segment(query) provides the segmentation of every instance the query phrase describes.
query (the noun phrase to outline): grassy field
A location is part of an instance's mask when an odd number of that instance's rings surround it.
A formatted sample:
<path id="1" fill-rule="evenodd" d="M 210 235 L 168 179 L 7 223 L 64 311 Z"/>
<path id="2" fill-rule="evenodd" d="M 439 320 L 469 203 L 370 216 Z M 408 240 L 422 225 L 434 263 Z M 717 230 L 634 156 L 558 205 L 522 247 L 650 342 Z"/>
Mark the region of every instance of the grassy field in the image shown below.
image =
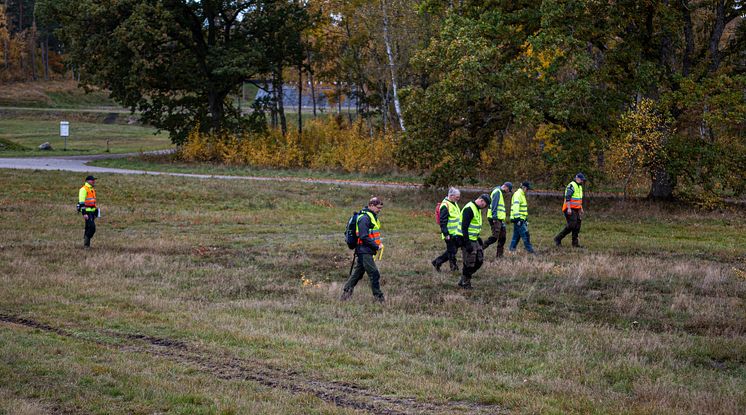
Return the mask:
<path id="1" fill-rule="evenodd" d="M 589 201 L 580 250 L 551 247 L 551 237 L 562 225 L 558 201 L 529 197 L 531 230 L 539 255 L 531 258 L 523 253 L 485 264 L 473 281 L 477 289 L 466 293 L 456 288 L 457 276 L 433 271 L 429 261 L 443 249 L 430 213 L 441 194 L 290 183 L 277 184 L 164 177 L 102 175 L 96 186 L 103 213 L 91 251 L 81 249 L 83 223 L 72 206 L 83 177 L 74 173 L 0 171 L 4 187 L 0 200 L 0 413 L 242 414 L 465 413 L 702 413 L 743 414 L 746 402 L 746 215 L 743 211 L 701 213 L 667 205 Z M 350 254 L 341 241 L 344 220 L 374 192 L 387 202 L 381 217 L 386 248 L 381 265 L 387 304 L 374 304 L 369 288 L 361 282 L 350 302 L 337 301 L 349 268 Z"/>
<path id="2" fill-rule="evenodd" d="M 0 118 L 0 139 L 23 146 L 24 150 L 20 150 L 16 147 L 4 150 L 0 149 L 0 157 L 7 157 L 20 156 L 24 157 L 93 154 L 104 153 L 108 148 L 111 153 L 119 153 L 134 152 L 163 149 L 172 147 L 167 133 L 154 134 L 155 130 L 151 127 L 147 127 L 139 125 L 124 125 L 82 122 L 70 122 L 70 136 L 67 141 L 67 151 L 64 151 L 64 139 L 59 136 L 59 121 L 45 120 L 39 120 L 31 121 L 27 119 L 9 118 Z M 48 141 L 52 146 L 54 150 L 46 151 L 39 150 L 37 146 Z"/>
<path id="3" fill-rule="evenodd" d="M 89 108 L 93 107 L 106 108 L 118 108 L 117 104 L 110 99 L 105 91 L 96 90 L 88 93 L 81 88 L 76 87 L 78 82 L 68 80 L 64 81 L 28 82 L 5 83 L 0 90 L 0 106 L 51 108 Z"/>

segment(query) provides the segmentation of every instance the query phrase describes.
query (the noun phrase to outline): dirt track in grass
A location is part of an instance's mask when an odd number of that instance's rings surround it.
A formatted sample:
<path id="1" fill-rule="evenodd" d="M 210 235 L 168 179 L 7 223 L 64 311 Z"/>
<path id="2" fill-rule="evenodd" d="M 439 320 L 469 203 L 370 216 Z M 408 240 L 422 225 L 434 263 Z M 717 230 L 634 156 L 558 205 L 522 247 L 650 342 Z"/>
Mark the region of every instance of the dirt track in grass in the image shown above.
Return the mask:
<path id="1" fill-rule="evenodd" d="M 139 334 L 131 334 L 112 331 L 98 331 L 95 340 L 74 334 L 70 331 L 25 318 L 0 313 L 0 323 L 31 329 L 91 343 L 126 353 L 144 354 L 169 360 L 198 370 L 224 380 L 244 380 L 258 383 L 266 387 L 280 389 L 293 393 L 311 394 L 322 400 L 343 407 L 378 414 L 394 415 L 405 414 L 448 414 L 453 413 L 490 414 L 507 413 L 505 409 L 499 406 L 467 402 L 454 402 L 436 403 L 420 402 L 413 398 L 378 394 L 372 391 L 353 384 L 316 379 L 305 374 L 273 367 L 260 361 L 239 358 L 228 353 L 204 349 L 182 341 Z M 110 342 L 101 339 L 111 338 Z"/>

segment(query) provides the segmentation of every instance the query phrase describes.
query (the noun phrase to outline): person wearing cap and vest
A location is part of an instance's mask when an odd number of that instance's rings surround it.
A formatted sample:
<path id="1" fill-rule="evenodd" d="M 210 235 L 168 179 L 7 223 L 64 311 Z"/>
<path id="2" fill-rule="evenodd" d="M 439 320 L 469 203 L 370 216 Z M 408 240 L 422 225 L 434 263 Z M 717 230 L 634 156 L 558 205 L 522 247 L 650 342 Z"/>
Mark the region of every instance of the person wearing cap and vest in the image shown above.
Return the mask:
<path id="1" fill-rule="evenodd" d="M 530 236 L 528 228 L 528 206 L 526 196 L 526 192 L 532 188 L 530 182 L 525 181 L 512 197 L 510 221 L 514 224 L 512 239 L 509 248 L 509 252 L 515 252 L 519 240 L 523 239 L 525 249 L 530 253 L 535 253 L 530 240 Z"/>
<path id="2" fill-rule="evenodd" d="M 380 288 L 380 273 L 374 261 L 374 256 L 383 246 L 378 215 L 383 207 L 383 203 L 378 197 L 374 197 L 369 200 L 367 207 L 362 209 L 357 218 L 356 229 L 356 234 L 358 238 L 357 246 L 355 252 L 357 259 L 353 270 L 343 289 L 341 300 L 348 300 L 351 296 L 356 285 L 362 278 L 364 273 L 368 273 L 371 289 L 375 300 L 382 302 L 384 301 L 384 295 Z"/>
<path id="3" fill-rule="evenodd" d="M 431 262 L 436 271 L 440 271 L 441 265 L 449 261 L 451 271 L 458 271 L 458 267 L 456 259 L 456 255 L 458 247 L 456 243 L 456 236 L 459 226 L 461 211 L 458 205 L 460 198 L 460 192 L 458 189 L 451 187 L 446 198 L 441 202 L 439 210 L 439 221 L 441 237 L 444 241 L 446 245 L 446 249 L 444 253 Z"/>
<path id="4" fill-rule="evenodd" d="M 77 210 L 81 212 L 85 221 L 84 240 L 84 248 L 90 248 L 90 242 L 96 231 L 95 221 L 98 211 L 96 196 L 96 192 L 94 187 L 96 178 L 93 176 L 87 176 L 83 185 L 79 190 Z"/>
<path id="5" fill-rule="evenodd" d="M 494 188 L 490 195 L 491 201 L 490 207 L 487 212 L 487 217 L 493 234 L 485 241 L 483 249 L 487 249 L 492 244 L 497 242 L 497 248 L 496 257 L 499 258 L 503 256 L 505 241 L 506 243 L 506 208 L 504 198 L 504 192 L 508 193 L 512 192 L 512 182 L 505 182 L 502 186 L 498 186 Z"/>
<path id="6" fill-rule="evenodd" d="M 582 217 L 584 213 L 583 206 L 583 188 L 586 178 L 582 172 L 576 175 L 566 188 L 565 199 L 561 208 L 566 220 L 566 225 L 562 231 L 554 237 L 555 246 L 560 246 L 563 238 L 568 234 L 572 233 L 572 247 L 580 247 L 579 242 L 579 235 L 581 227 Z"/>
<path id="7" fill-rule="evenodd" d="M 465 205 L 461 212 L 460 225 L 457 231 L 456 236 L 460 242 L 462 249 L 463 266 L 462 271 L 462 276 L 458 284 L 460 288 L 468 289 L 472 289 L 471 280 L 472 275 L 482 266 L 484 257 L 483 252 L 483 243 L 480 237 L 482 226 L 482 214 L 481 210 L 486 208 L 491 204 L 490 196 L 486 194 L 482 194 L 475 200 Z"/>

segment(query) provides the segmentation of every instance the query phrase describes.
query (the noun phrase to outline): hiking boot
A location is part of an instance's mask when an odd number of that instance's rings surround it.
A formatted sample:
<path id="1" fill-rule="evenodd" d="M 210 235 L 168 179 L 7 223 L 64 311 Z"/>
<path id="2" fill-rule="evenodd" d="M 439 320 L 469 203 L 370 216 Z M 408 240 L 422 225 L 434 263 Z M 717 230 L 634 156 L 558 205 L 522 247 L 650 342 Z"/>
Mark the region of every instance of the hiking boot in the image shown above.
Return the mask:
<path id="1" fill-rule="evenodd" d="M 561 246 L 561 240 L 557 237 L 556 236 L 553 240 L 556 247 L 557 245 L 557 247 Z"/>
<path id="2" fill-rule="evenodd" d="M 385 297 L 383 296 L 375 296 L 374 298 L 374 302 L 379 303 L 385 303 Z"/>
<path id="3" fill-rule="evenodd" d="M 469 290 L 473 289 L 472 285 L 469 283 L 465 283 L 460 281 L 458 284 L 458 286 L 462 288 L 462 289 Z"/>
<path id="4" fill-rule="evenodd" d="M 84 237 L 84 247 L 86 248 L 90 248 L 90 244 L 91 238 L 89 237 Z"/>
<path id="5" fill-rule="evenodd" d="M 341 301 L 346 301 L 350 299 L 352 295 L 352 291 L 343 291 L 343 292 L 340 298 Z"/>
<path id="6" fill-rule="evenodd" d="M 440 272 L 441 270 L 441 266 L 442 264 L 437 262 L 437 260 L 433 260 L 431 263 L 437 272 Z"/>

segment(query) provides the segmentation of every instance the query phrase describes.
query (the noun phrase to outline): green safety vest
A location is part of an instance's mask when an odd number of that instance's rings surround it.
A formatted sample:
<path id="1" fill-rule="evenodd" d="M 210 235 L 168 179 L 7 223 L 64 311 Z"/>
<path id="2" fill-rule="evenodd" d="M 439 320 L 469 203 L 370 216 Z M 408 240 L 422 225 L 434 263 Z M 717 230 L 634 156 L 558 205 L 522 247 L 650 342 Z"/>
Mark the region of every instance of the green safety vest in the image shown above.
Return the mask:
<path id="1" fill-rule="evenodd" d="M 526 197 L 523 189 L 519 188 L 513 195 L 512 200 L 511 214 L 510 216 L 511 220 L 516 219 L 526 220 L 528 216 L 528 207 Z"/>
<path id="2" fill-rule="evenodd" d="M 449 235 L 457 235 L 458 229 L 459 231 L 461 211 L 457 204 L 452 202 L 447 198 L 446 198 L 441 202 L 441 206 L 445 205 L 448 209 L 448 215 L 447 230 Z M 441 238 L 445 240 L 445 235 L 441 234 Z"/>
<path id="3" fill-rule="evenodd" d="M 380 226 L 380 222 L 376 220 L 376 219 L 373 213 L 368 211 L 363 212 L 370 218 L 371 225 L 368 236 L 380 247 L 382 243 L 381 239 Z M 359 214 L 356 223 L 356 236 L 358 236 L 358 245 L 362 245 L 362 240 L 360 239 L 359 226 L 359 222 L 363 215 Z"/>
<path id="4" fill-rule="evenodd" d="M 492 192 L 490 196 L 493 201 L 495 200 L 497 194 L 499 194 L 499 201 L 497 207 L 497 220 L 504 221 L 506 217 L 506 211 L 504 202 L 503 193 L 498 185 Z M 490 203 L 490 207 L 488 208 L 487 215 L 488 218 L 493 218 L 492 203 Z"/>
<path id="5" fill-rule="evenodd" d="M 583 193 L 583 187 L 573 180 L 566 188 L 573 187 L 573 193 L 569 201 L 565 200 L 563 203 L 562 210 L 564 213 L 568 207 L 572 209 L 582 209 Z"/>
<path id="6" fill-rule="evenodd" d="M 463 214 L 469 207 L 473 213 L 473 217 L 469 225 L 468 230 L 468 236 L 469 240 L 476 241 L 479 236 L 480 236 L 482 224 L 482 217 L 480 209 L 476 205 L 473 201 L 466 204 L 461 212 L 458 229 L 455 235 L 459 236 L 463 236 L 462 230 L 463 218 Z"/>

